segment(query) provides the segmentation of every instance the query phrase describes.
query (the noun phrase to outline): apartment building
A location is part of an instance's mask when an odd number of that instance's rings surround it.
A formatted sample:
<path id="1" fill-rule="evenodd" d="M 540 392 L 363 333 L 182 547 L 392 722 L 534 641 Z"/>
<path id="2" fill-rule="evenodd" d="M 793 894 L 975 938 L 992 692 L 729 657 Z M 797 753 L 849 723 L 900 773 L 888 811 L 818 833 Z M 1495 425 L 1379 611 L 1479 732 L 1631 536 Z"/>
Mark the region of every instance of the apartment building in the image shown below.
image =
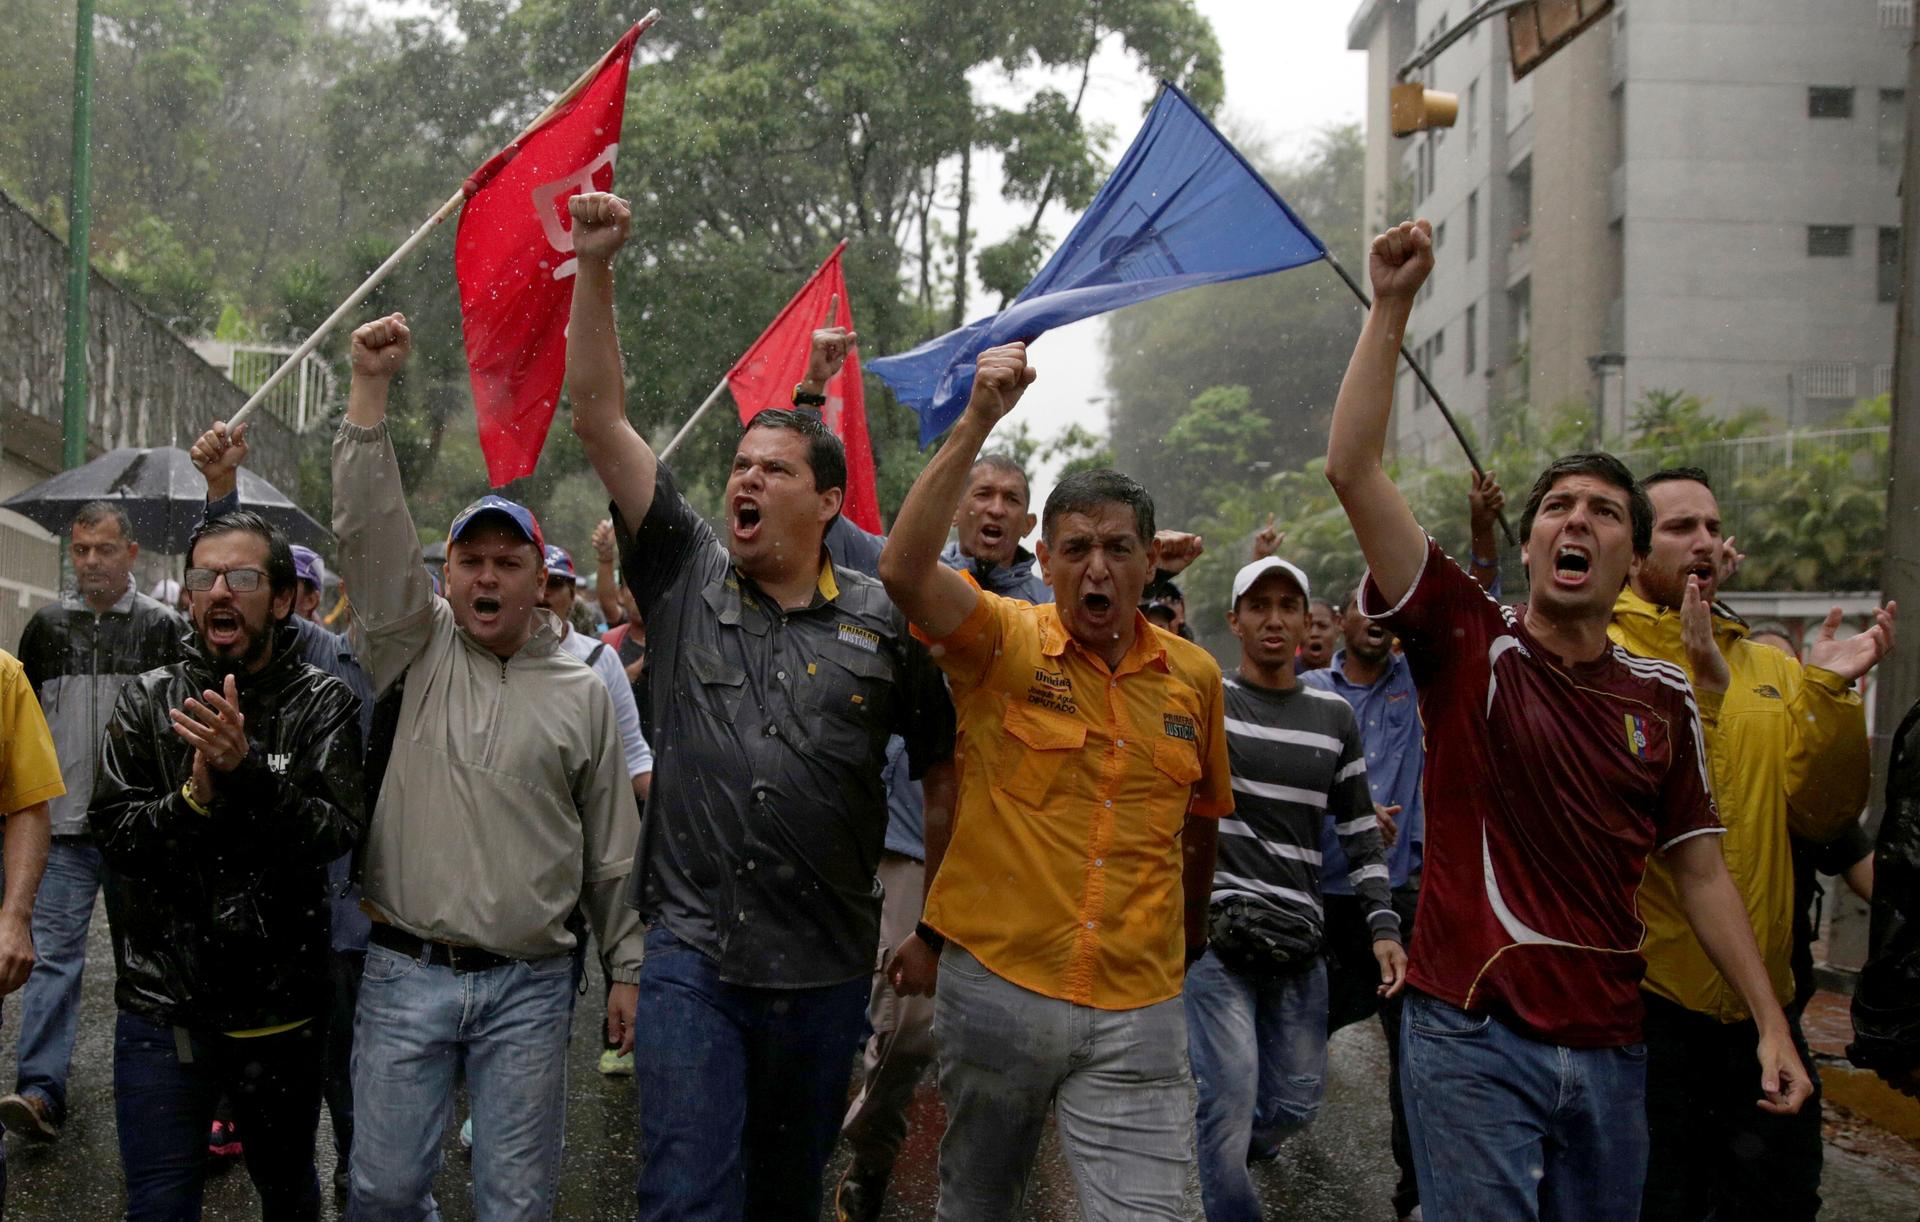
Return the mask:
<path id="1" fill-rule="evenodd" d="M 1650 390 L 1688 390 L 1723 411 L 1760 406 L 1794 427 L 1817 427 L 1890 385 L 1900 243 L 1897 185 L 1904 145 L 1905 79 L 1913 0 L 1620 0 L 1611 13 L 1523 80 L 1512 81 L 1503 17 L 1485 22 L 1440 54 L 1418 79 L 1461 98 L 1456 126 L 1397 139 L 1389 129 L 1386 99 L 1401 64 L 1476 9 L 1478 0 L 1362 0 L 1349 27 L 1349 46 L 1369 53 L 1366 184 L 1371 226 L 1407 209 L 1434 220 L 1438 266 L 1415 312 L 1408 342 L 1455 413 L 1485 435 L 1489 406 L 1586 404 L 1600 439 L 1618 445 L 1632 404 Z M 1395 440 L 1402 454 L 1440 459 L 1452 444 L 1443 421 L 1414 378 L 1402 374 Z"/>

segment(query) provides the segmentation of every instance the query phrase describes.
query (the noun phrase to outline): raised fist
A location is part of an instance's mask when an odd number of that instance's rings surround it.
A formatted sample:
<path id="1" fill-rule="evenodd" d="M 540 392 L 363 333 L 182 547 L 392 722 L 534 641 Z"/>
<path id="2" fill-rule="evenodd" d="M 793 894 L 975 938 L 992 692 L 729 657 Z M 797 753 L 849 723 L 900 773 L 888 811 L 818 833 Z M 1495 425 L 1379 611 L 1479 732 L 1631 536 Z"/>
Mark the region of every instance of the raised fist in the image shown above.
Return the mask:
<path id="1" fill-rule="evenodd" d="M 1388 230 L 1374 239 L 1369 250 L 1369 272 L 1375 299 L 1411 301 L 1434 267 L 1431 223 L 1423 219 L 1403 223 Z"/>
<path id="2" fill-rule="evenodd" d="M 217 421 L 200 436 L 190 449 L 190 458 L 208 484 L 210 498 L 217 499 L 232 491 L 237 481 L 237 472 L 249 452 L 249 446 L 245 438 L 250 425 L 243 423 L 230 430 L 225 422 Z"/>
<path id="3" fill-rule="evenodd" d="M 990 428 L 1010 412 L 1037 377 L 1037 370 L 1027 363 L 1025 342 L 1015 342 L 986 350 L 977 359 L 975 377 L 967 412 L 983 419 Z"/>
<path id="4" fill-rule="evenodd" d="M 354 377 L 388 380 L 399 372 L 408 360 L 411 350 L 411 335 L 403 314 L 396 313 L 364 324 L 353 332 L 350 357 Z"/>
<path id="5" fill-rule="evenodd" d="M 804 384 L 814 393 L 823 393 L 827 383 L 839 373 L 857 342 L 857 333 L 838 323 L 839 297 L 837 293 L 831 297 L 826 316 L 820 327 L 812 332 L 810 353 Z"/>
<path id="6" fill-rule="evenodd" d="M 610 261 L 628 239 L 632 214 L 628 202 L 610 193 L 594 192 L 575 195 L 568 200 L 575 254 L 578 258 L 605 263 Z"/>

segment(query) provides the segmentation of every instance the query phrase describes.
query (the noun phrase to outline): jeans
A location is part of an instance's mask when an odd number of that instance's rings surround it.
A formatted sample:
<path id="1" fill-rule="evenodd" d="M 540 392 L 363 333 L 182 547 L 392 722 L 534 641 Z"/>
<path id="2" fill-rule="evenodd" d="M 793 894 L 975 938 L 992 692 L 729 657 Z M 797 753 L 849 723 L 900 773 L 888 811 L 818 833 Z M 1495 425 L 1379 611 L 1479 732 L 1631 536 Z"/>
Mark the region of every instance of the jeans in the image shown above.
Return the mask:
<path id="1" fill-rule="evenodd" d="M 1796 1015 L 1789 1021 L 1801 1061 L 1813 1075 L 1814 1094 L 1795 1115 L 1778 1115 L 1759 1110 L 1758 1030 L 1751 1021 L 1727 1024 L 1645 993 L 1647 1011 L 1647 1117 L 1651 1151 L 1641 1217 L 1649 1222 L 1695 1222 L 1710 1215 L 1723 1219 L 1813 1219 L 1819 1212 L 1823 1154 L 1819 1079 Z"/>
<path id="2" fill-rule="evenodd" d="M 859 1091 L 846 1113 L 841 1129 L 852 1154 L 854 1175 L 888 1175 L 908 1132 L 906 1113 L 916 1089 L 934 1055 L 932 1032 L 934 1003 L 932 997 L 898 995 L 883 970 L 893 951 L 913 932 L 924 903 L 924 864 L 903 855 L 888 853 L 881 860 L 878 874 L 884 889 L 880 944 L 867 1012 L 872 1034 L 865 1047 Z"/>
<path id="3" fill-rule="evenodd" d="M 569 953 L 461 974 L 376 944 L 368 947 L 353 1035 L 354 1142 L 350 1160 L 348 1217 L 356 1222 L 437 1222 L 439 1211 L 430 1191 L 446 1130 L 452 1119 L 456 1065 L 464 1065 L 473 1127 L 472 1175 L 474 1215 L 478 1222 L 514 1222 L 551 1218 L 560 1166 L 566 1096 L 566 1053 L 572 1010 L 572 957 Z"/>
<path id="4" fill-rule="evenodd" d="M 1190 1059 L 1198 1097 L 1196 1129 L 1200 1188 L 1208 1222 L 1260 1222 L 1263 1213 L 1248 1168 L 1249 1152 L 1266 1149 L 1312 1122 L 1322 1098 L 1327 1062 L 1327 968 L 1323 961 L 1292 975 L 1260 979 L 1235 971 L 1209 950 L 1188 972 L 1184 990 Z"/>
<path id="5" fill-rule="evenodd" d="M 364 973 L 365 951 L 329 951 L 331 999 L 326 1036 L 323 1094 L 332 1123 L 337 1169 L 349 1165 L 353 1131 L 353 1104 L 351 1054 L 355 1016 L 361 979 Z"/>
<path id="6" fill-rule="evenodd" d="M 1053 1112 L 1086 1222 L 1185 1218 L 1182 1198 L 1192 1149 L 1192 1112 L 1185 1011 L 1180 997 L 1130 1011 L 1101 1010 L 1043 996 L 1000 978 L 957 944 L 950 941 L 941 957 L 934 1012 L 940 1088 L 949 1119 L 940 1152 L 938 1222 L 996 1222 L 1014 1217 L 1022 1201 L 1047 1114 Z"/>
<path id="7" fill-rule="evenodd" d="M 101 880 L 101 854 L 89 836 L 57 836 L 52 841 L 45 871 L 35 901 L 31 927 L 37 960 L 22 991 L 16 1091 L 39 1095 L 48 1105 L 55 1124 L 64 1120 L 70 1063 L 77 1030 L 88 930 Z"/>
<path id="8" fill-rule="evenodd" d="M 1645 1122 L 1647 1049 L 1644 1044 L 1602 1048 L 1571 1048 L 1528 1040 L 1490 1016 L 1469 1014 L 1430 996 L 1409 989 L 1404 1003 L 1402 1070 L 1407 1115 L 1424 1216 L 1431 1222 L 1522 1222 L 1612 1222 L 1636 1216 L 1647 1166 L 1648 1138 Z"/>
<path id="9" fill-rule="evenodd" d="M 114 1049 L 115 1100 L 119 1143 L 128 1200 L 126 1222 L 192 1222 L 200 1217 L 209 1128 L 219 1095 L 228 1093 L 245 1143 L 244 1161 L 259 1198 L 263 1222 L 318 1222 L 321 1198 L 313 1160 L 320 1103 L 322 1025 L 316 1021 L 282 1034 L 242 1039 L 164 1026 L 121 1010 L 116 1019 Z"/>
<path id="10" fill-rule="evenodd" d="M 646 934 L 636 1029 L 640 1034 L 635 1053 L 639 1114 L 638 1217 L 644 1222 L 668 1219 L 770 1222 L 816 1222 L 820 1214 L 822 1174 L 839 1127 L 869 986 L 865 978 L 817 988 L 777 989 L 733 985 L 720 980 L 717 964 L 658 925 Z"/>

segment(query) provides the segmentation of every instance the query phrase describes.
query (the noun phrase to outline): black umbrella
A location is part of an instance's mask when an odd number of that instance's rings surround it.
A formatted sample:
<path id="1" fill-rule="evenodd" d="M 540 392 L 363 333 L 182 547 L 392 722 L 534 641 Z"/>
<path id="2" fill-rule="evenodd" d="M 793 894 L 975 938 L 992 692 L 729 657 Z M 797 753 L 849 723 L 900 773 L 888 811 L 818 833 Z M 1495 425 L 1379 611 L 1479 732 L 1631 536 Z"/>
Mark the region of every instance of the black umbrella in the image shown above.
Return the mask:
<path id="1" fill-rule="evenodd" d="M 190 534 L 204 517 L 207 485 L 186 452 L 176 447 L 158 447 L 149 449 L 127 448 L 112 450 L 78 468 L 61 473 L 0 503 L 0 507 L 23 515 L 52 533 L 66 533 L 77 511 L 88 502 L 105 501 L 120 506 L 130 518 L 135 540 L 145 547 L 172 554 L 185 553 Z M 322 549 L 332 540 L 329 532 L 265 479 L 243 469 L 238 472 L 238 490 L 242 505 L 272 521 L 293 541 Z"/>

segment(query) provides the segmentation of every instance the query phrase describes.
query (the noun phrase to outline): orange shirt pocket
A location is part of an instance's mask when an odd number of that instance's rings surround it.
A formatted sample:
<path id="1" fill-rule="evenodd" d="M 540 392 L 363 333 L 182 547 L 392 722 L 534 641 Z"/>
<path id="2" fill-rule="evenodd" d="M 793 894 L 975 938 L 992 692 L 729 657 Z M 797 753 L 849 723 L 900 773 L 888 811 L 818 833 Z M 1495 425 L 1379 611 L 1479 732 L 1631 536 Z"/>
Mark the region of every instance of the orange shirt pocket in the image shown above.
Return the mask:
<path id="1" fill-rule="evenodd" d="M 1156 768 L 1176 785 L 1187 787 L 1198 781 L 1203 773 L 1195 743 L 1173 737 L 1164 737 L 1156 743 L 1154 751 L 1154 763 Z"/>
<path id="2" fill-rule="evenodd" d="M 1010 701 L 1002 716 L 1003 729 L 1012 741 L 1005 745 L 996 785 L 1022 805 L 1038 809 L 1054 785 L 1063 766 L 1079 755 L 1086 741 L 1087 725 L 1070 716 Z"/>

